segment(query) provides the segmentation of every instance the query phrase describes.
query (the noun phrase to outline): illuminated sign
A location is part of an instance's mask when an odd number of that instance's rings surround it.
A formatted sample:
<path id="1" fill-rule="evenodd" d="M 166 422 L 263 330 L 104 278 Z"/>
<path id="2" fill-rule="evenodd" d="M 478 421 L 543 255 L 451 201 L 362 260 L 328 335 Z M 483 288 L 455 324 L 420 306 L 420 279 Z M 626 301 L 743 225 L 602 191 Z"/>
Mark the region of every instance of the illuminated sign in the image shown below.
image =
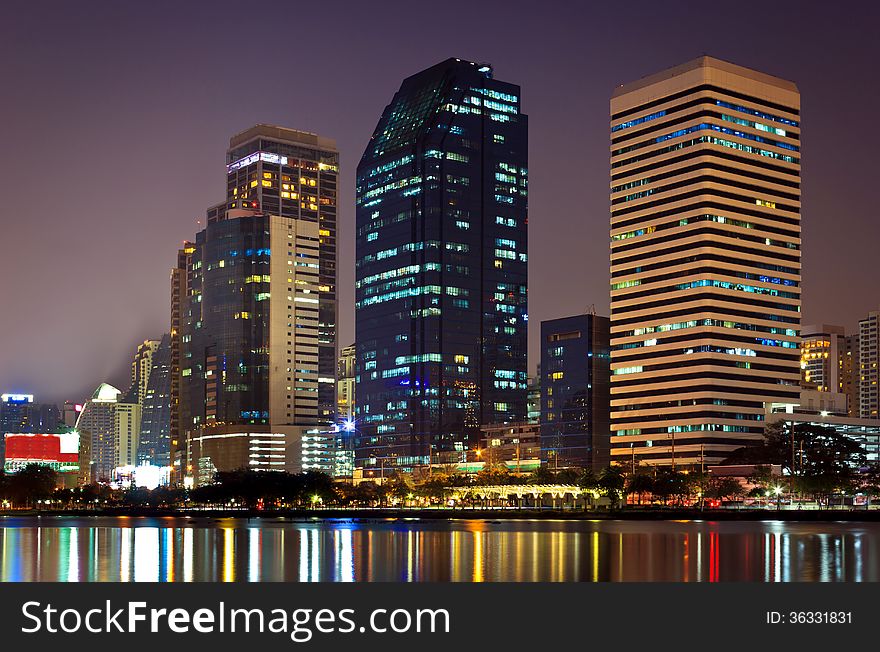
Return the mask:
<path id="1" fill-rule="evenodd" d="M 165 486 L 169 484 L 171 470 L 170 466 L 141 465 L 137 466 L 128 465 L 114 468 L 113 479 L 110 487 L 127 489 L 134 487 L 143 487 L 152 490 L 160 486 Z"/>
<path id="2" fill-rule="evenodd" d="M 16 433 L 5 434 L 5 445 L 6 449 L 4 469 L 6 473 L 16 473 L 29 464 L 35 464 L 46 465 L 61 473 L 69 473 L 79 471 L 79 434 L 75 432 L 60 434 Z"/>
<path id="3" fill-rule="evenodd" d="M 260 161 L 276 164 L 286 165 L 288 162 L 288 158 L 277 154 L 266 152 L 257 152 L 232 163 L 227 166 L 227 174 L 234 171 Z"/>
<path id="4" fill-rule="evenodd" d="M 34 399 L 34 395 L 20 394 L 3 394 L 1 397 L 3 402 L 20 403 L 32 403 Z"/>

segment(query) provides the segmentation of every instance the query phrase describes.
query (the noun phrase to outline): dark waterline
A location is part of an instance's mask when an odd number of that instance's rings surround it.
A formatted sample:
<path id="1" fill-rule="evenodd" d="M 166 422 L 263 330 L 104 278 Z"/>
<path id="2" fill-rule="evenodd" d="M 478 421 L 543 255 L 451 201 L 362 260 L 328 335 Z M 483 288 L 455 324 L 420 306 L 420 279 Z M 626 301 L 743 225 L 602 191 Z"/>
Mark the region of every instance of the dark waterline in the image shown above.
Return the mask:
<path id="1" fill-rule="evenodd" d="M 880 581 L 880 523 L 828 523 L 673 521 L 495 521 L 471 520 L 428 521 L 410 520 L 356 522 L 341 519 L 298 522 L 281 519 L 236 519 L 190 520 L 180 517 L 0 517 L 0 581 L 185 581 L 520 581 L 743 581 L 756 582 L 821 581 Z"/>

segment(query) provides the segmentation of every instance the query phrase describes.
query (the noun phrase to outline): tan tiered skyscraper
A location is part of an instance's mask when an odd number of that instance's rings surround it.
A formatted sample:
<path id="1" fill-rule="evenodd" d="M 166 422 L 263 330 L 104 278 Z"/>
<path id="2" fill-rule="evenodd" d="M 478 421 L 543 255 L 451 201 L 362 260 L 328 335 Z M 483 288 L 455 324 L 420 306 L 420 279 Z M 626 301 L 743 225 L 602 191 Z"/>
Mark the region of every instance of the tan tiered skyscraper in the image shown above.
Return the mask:
<path id="1" fill-rule="evenodd" d="M 793 83 L 709 57 L 703 57 L 618 88 L 611 99 L 611 238 L 612 458 L 617 462 L 688 466 L 721 461 L 733 450 L 762 437 L 766 403 L 798 403 L 800 374 L 800 97 Z"/>

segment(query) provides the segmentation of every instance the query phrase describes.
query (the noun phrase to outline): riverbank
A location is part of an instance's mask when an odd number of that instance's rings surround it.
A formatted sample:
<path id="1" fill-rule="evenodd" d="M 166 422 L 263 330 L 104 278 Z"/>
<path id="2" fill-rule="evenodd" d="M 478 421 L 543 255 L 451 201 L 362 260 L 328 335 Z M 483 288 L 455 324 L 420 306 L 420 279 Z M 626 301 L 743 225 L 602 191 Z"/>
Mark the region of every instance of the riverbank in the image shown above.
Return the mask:
<path id="1" fill-rule="evenodd" d="M 629 508 L 621 510 L 599 510 L 595 511 L 546 509 L 541 510 L 439 509 L 364 508 L 350 509 L 341 508 L 268 510 L 246 509 L 163 509 L 127 507 L 123 508 L 52 510 L 0 510 L 0 517 L 42 517 L 46 518 L 72 516 L 79 517 L 95 516 L 108 517 L 171 517 L 184 518 L 194 522 L 231 518 L 288 519 L 292 521 L 307 521 L 329 519 L 364 521 L 389 521 L 410 519 L 425 520 L 447 520 L 452 519 L 494 521 L 513 520 L 571 520 L 720 521 L 863 522 L 880 522 L 880 510 L 821 510 L 725 509 L 721 510 Z"/>

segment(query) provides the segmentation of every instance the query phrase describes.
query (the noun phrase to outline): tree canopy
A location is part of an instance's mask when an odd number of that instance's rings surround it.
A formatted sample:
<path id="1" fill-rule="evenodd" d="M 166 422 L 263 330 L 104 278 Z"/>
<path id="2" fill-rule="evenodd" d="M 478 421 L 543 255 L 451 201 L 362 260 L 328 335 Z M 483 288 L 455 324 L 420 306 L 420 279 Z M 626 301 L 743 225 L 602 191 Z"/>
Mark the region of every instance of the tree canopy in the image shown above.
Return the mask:
<path id="1" fill-rule="evenodd" d="M 815 494 L 827 494 L 837 490 L 848 490 L 858 480 L 859 472 L 867 467 L 867 457 L 864 449 L 859 442 L 829 427 L 815 424 L 787 424 L 779 422 L 767 426 L 764 439 L 760 444 L 735 450 L 723 464 L 780 465 L 785 473 L 795 480 L 800 491 Z"/>

